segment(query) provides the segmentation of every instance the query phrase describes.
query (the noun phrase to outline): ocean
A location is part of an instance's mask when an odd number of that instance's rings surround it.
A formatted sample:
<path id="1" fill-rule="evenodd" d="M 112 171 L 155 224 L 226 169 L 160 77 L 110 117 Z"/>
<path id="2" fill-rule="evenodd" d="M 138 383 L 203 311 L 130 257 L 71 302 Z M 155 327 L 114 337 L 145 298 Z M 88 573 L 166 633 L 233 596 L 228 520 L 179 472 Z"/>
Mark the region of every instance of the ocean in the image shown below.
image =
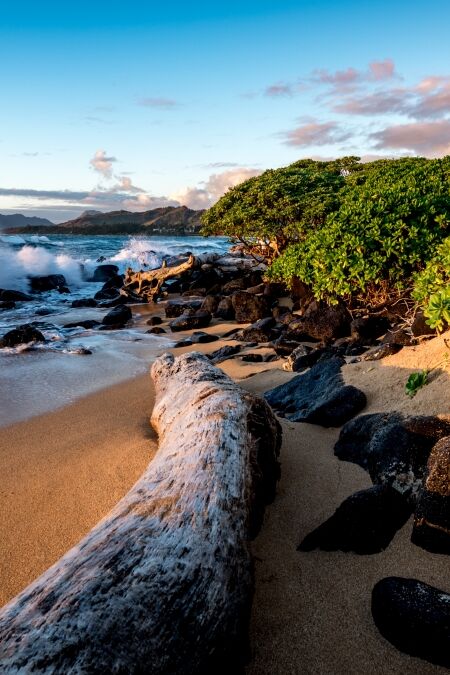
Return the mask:
<path id="1" fill-rule="evenodd" d="M 72 300 L 93 296 L 104 284 L 85 281 L 99 264 L 111 263 L 117 265 L 121 274 L 128 267 L 138 270 L 159 267 L 164 257 L 181 255 L 185 253 L 226 252 L 229 248 L 229 240 L 225 238 L 117 236 L 70 236 L 4 235 L 0 234 L 0 288 L 29 292 L 29 277 L 51 274 L 64 274 L 70 293 L 64 294 L 54 291 L 38 294 L 29 302 L 17 303 L 16 309 L 0 311 L 0 336 L 20 324 L 32 323 L 45 335 L 46 343 L 37 343 L 30 349 L 25 346 L 0 349 L 0 426 L 26 419 L 70 403 L 79 397 L 146 372 L 154 358 L 172 343 L 170 336 L 146 334 L 145 316 L 149 311 L 148 305 L 136 305 L 133 309 L 135 321 L 124 329 L 111 331 L 86 330 L 82 328 L 64 328 L 64 324 L 84 319 L 100 320 L 110 310 L 103 308 L 71 308 Z"/>

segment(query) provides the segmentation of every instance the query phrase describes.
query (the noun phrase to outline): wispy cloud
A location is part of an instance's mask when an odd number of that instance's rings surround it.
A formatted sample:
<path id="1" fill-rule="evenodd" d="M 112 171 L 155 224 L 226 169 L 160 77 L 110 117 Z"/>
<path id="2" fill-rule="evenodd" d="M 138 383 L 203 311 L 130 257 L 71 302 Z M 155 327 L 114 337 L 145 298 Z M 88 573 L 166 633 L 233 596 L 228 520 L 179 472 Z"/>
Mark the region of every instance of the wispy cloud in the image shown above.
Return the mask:
<path id="1" fill-rule="evenodd" d="M 180 105 L 176 100 L 170 98 L 160 97 L 145 97 L 138 100 L 138 105 L 145 107 L 163 109 L 170 110 Z"/>
<path id="2" fill-rule="evenodd" d="M 420 155 L 431 156 L 442 156 L 450 153 L 450 120 L 438 120 L 440 121 L 420 122 L 416 122 L 392 126 L 371 134 L 371 138 L 374 142 L 374 147 L 378 149 L 399 149 L 408 151 L 412 151 Z"/>
<path id="3" fill-rule="evenodd" d="M 269 97 L 287 97 L 285 96 L 291 97 L 294 93 L 294 88 L 292 84 L 282 83 L 276 83 L 268 86 L 265 90 L 264 94 Z"/>
<path id="4" fill-rule="evenodd" d="M 291 146 L 302 147 L 327 145 L 331 145 L 346 140 L 350 137 L 351 133 L 342 129 L 337 122 L 331 122 L 320 123 L 316 121 L 310 121 L 295 128 L 279 134 L 284 138 L 284 144 Z"/>

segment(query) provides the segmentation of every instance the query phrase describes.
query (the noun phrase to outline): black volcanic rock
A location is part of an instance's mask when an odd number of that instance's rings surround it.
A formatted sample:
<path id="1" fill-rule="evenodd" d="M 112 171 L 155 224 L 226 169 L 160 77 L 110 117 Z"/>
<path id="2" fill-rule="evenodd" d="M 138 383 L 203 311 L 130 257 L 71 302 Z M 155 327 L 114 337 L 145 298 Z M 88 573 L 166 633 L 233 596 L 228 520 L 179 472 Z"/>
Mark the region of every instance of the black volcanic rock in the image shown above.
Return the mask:
<path id="1" fill-rule="evenodd" d="M 71 305 L 73 308 L 90 307 L 97 307 L 97 303 L 98 304 L 96 300 L 92 298 L 80 298 L 82 299 L 77 299 L 73 301 L 72 301 Z"/>
<path id="2" fill-rule="evenodd" d="M 29 301 L 33 300 L 32 296 L 31 296 L 20 291 L 14 290 L 8 290 L 0 289 L 0 301 Z"/>
<path id="3" fill-rule="evenodd" d="M 119 305 L 115 307 L 103 317 L 102 324 L 105 326 L 124 326 L 132 317 L 132 313 L 130 309 L 127 305 Z"/>
<path id="4" fill-rule="evenodd" d="M 288 333 L 287 337 L 290 339 L 307 340 L 311 338 L 314 340 L 319 340 L 325 343 L 329 343 L 338 338 L 348 336 L 350 333 L 351 316 L 345 306 L 341 304 L 335 305 L 328 305 L 322 302 L 317 302 L 313 301 L 308 307 L 303 316 L 296 318 L 288 324 Z"/>
<path id="5" fill-rule="evenodd" d="M 227 345 L 222 347 L 208 355 L 207 356 L 214 364 L 218 364 L 228 359 L 233 357 L 241 351 L 241 346 L 239 345 L 233 346 Z"/>
<path id="6" fill-rule="evenodd" d="M 339 459 L 356 463 L 368 471 L 373 482 L 377 484 L 391 485 L 410 499 L 414 504 L 420 491 L 426 471 L 427 463 L 431 450 L 438 440 L 450 434 L 450 423 L 432 416 L 418 416 L 406 418 L 397 413 L 377 413 L 361 416 L 344 424 L 333 452 Z"/>
<path id="7" fill-rule="evenodd" d="M 232 296 L 232 304 L 235 314 L 235 318 L 238 323 L 253 323 L 263 318 L 271 316 L 271 309 L 269 303 L 265 297 L 252 294 L 242 290 L 235 292 Z"/>
<path id="8" fill-rule="evenodd" d="M 110 264 L 103 264 L 96 267 L 92 276 L 88 281 L 95 282 L 107 282 L 112 279 L 118 276 L 119 269 L 116 265 Z M 106 290 L 104 287 L 102 290 Z"/>
<path id="9" fill-rule="evenodd" d="M 420 493 L 414 517 L 414 523 L 411 540 L 415 544 L 433 553 L 450 554 L 450 436 L 442 439 L 433 447 L 427 463 L 427 473 L 423 488 Z"/>
<path id="10" fill-rule="evenodd" d="M 331 517 L 303 539 L 297 550 L 304 551 L 310 551 L 317 548 L 327 551 L 352 551 L 358 554 L 373 554 L 378 553 L 386 549 L 397 531 L 406 523 L 412 512 L 412 508 L 405 497 L 392 487 L 388 486 L 377 485 L 365 490 L 359 491 L 349 497 L 342 503 Z"/>
<path id="11" fill-rule="evenodd" d="M 375 624 L 382 635 L 398 649 L 403 652 L 450 669 L 450 595 L 434 587 L 415 579 L 398 577 L 387 577 L 377 583 L 372 592 L 372 614 Z"/>
<path id="12" fill-rule="evenodd" d="M 60 290 L 64 288 L 67 284 L 66 280 L 64 276 L 59 274 L 51 274 L 44 276 L 35 276 L 29 277 L 29 281 L 32 292 L 44 292 L 54 290 Z"/>
<path id="13" fill-rule="evenodd" d="M 8 310 L 13 309 L 16 307 L 16 303 L 14 301 L 10 300 L 11 301 L 0 301 L 0 310 Z"/>
<path id="14" fill-rule="evenodd" d="M 24 324 L 7 332 L 0 340 L 0 347 L 14 347 L 20 344 L 24 344 L 32 342 L 45 342 L 45 337 L 38 329 L 30 324 Z"/>
<path id="15" fill-rule="evenodd" d="M 192 311 L 200 310 L 203 304 L 203 298 L 197 298 L 179 298 L 167 301 L 165 308 L 165 312 L 166 318 L 175 318 L 180 316 L 188 310 L 194 310 Z"/>
<path id="16" fill-rule="evenodd" d="M 210 324 L 212 317 L 210 313 L 202 310 L 193 311 L 191 310 L 172 320 L 169 324 L 171 331 L 176 332 L 187 330 L 206 328 Z"/>
<path id="17" fill-rule="evenodd" d="M 366 398 L 363 392 L 355 387 L 344 384 L 341 373 L 341 368 L 345 363 L 344 359 L 337 357 L 333 357 L 325 361 L 318 363 L 303 375 L 298 375 L 291 380 L 265 393 L 265 398 L 271 406 L 279 415 L 296 422 L 307 422 L 327 427 L 333 427 L 342 425 L 364 408 L 366 404 Z"/>

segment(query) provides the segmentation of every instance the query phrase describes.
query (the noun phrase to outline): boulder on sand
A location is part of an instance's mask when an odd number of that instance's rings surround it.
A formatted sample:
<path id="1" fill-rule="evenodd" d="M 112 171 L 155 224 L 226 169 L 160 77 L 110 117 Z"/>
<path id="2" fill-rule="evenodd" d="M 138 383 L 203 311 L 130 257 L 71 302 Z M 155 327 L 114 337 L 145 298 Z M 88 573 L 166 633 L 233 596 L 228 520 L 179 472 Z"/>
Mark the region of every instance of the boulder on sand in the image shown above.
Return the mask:
<path id="1" fill-rule="evenodd" d="M 359 491 L 349 497 L 342 503 L 331 517 L 303 539 L 297 550 L 304 551 L 310 551 L 317 548 L 327 551 L 341 550 L 345 552 L 352 551 L 358 554 L 373 554 L 378 553 L 386 549 L 397 531 L 406 523 L 412 512 L 412 508 L 405 497 L 392 487 L 388 486 L 377 485 L 367 489 Z"/>
<path id="2" fill-rule="evenodd" d="M 328 360 L 318 363 L 303 375 L 298 375 L 291 380 L 265 393 L 265 398 L 275 411 L 281 416 L 296 422 L 307 422 L 321 425 L 327 427 L 336 427 L 342 425 L 364 408 L 366 404 L 366 397 L 364 393 L 355 387 L 344 384 L 340 369 L 345 363 L 344 358 L 334 357 Z"/>
<path id="3" fill-rule="evenodd" d="M 351 317 L 345 306 L 341 304 L 335 305 L 328 305 L 322 302 L 313 301 L 308 307 L 304 315 L 293 320 L 288 326 L 288 337 L 301 340 L 311 338 L 325 343 L 329 343 L 339 338 L 350 335 L 350 329 Z"/>
<path id="4" fill-rule="evenodd" d="M 450 554 L 450 436 L 441 439 L 433 448 L 429 457 L 427 465 L 427 472 L 423 487 L 420 493 L 414 517 L 414 523 L 411 540 L 415 544 L 433 553 Z"/>
<path id="5" fill-rule="evenodd" d="M 263 318 L 271 316 L 271 310 L 269 303 L 265 297 L 252 294 L 245 291 L 237 291 L 232 296 L 232 303 L 235 314 L 235 318 L 238 323 L 253 323 Z"/>
<path id="6" fill-rule="evenodd" d="M 421 658 L 446 668 L 450 668 L 450 595 L 434 587 L 415 579 L 398 577 L 387 577 L 377 583 L 372 592 L 372 615 L 379 632 L 399 650 L 412 656 Z"/>
<path id="7" fill-rule="evenodd" d="M 202 310 L 193 311 L 187 311 L 183 314 L 172 320 L 169 324 L 171 331 L 176 332 L 188 330 L 205 328 L 210 324 L 212 317 L 210 313 Z"/>

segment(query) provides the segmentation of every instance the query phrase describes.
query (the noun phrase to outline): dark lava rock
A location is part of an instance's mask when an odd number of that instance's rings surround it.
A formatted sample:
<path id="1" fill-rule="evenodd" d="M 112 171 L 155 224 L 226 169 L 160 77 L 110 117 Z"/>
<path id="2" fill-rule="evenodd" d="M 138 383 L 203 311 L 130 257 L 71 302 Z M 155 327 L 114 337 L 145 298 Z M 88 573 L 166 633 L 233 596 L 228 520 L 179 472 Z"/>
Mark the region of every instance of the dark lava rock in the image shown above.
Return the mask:
<path id="1" fill-rule="evenodd" d="M 296 372 L 304 370 L 309 367 L 310 367 L 316 363 L 320 355 L 320 350 L 314 350 L 309 346 L 301 344 L 296 347 L 291 353 L 283 365 L 283 370 Z"/>
<path id="2" fill-rule="evenodd" d="M 279 306 L 275 306 L 272 311 L 272 315 L 276 321 L 287 325 L 294 319 L 294 315 L 292 313 L 287 307 Z"/>
<path id="3" fill-rule="evenodd" d="M 427 320 L 422 311 L 418 310 L 415 315 L 411 326 L 411 330 L 412 334 L 416 337 L 426 335 L 436 335 L 436 330 L 431 328 L 426 322 Z"/>
<path id="4" fill-rule="evenodd" d="M 221 300 L 220 296 L 214 295 L 207 295 L 202 303 L 201 308 L 203 311 L 207 311 L 213 315 L 214 315 L 219 305 L 220 300 Z"/>
<path id="5" fill-rule="evenodd" d="M 163 321 L 161 317 L 157 316 L 152 316 L 146 323 L 151 326 L 159 326 Z"/>
<path id="6" fill-rule="evenodd" d="M 275 351 L 279 356 L 289 356 L 294 350 L 300 346 L 300 343 L 296 341 L 287 339 L 283 334 L 280 337 L 270 343 L 270 345 Z"/>
<path id="7" fill-rule="evenodd" d="M 282 282 L 264 282 L 264 295 L 270 298 L 278 298 L 283 297 L 288 295 L 288 290 L 286 285 Z"/>
<path id="8" fill-rule="evenodd" d="M 106 290 L 112 288 L 114 288 L 119 289 L 123 287 L 124 278 L 123 275 L 116 274 L 112 276 L 103 284 L 102 290 Z"/>
<path id="9" fill-rule="evenodd" d="M 30 296 L 20 291 L 14 290 L 8 290 L 0 289 L 0 301 L 30 301 L 34 299 Z"/>
<path id="10" fill-rule="evenodd" d="M 166 303 L 165 309 L 165 313 L 167 318 L 174 318 L 179 317 L 184 314 L 187 310 L 191 310 L 195 311 L 200 309 L 203 303 L 203 298 L 198 298 L 180 299 L 176 299 L 170 300 Z"/>
<path id="11" fill-rule="evenodd" d="M 275 320 L 271 317 L 267 317 L 259 320 L 242 330 L 236 339 L 240 341 L 246 342 L 250 341 L 259 343 L 262 342 L 267 342 L 271 340 L 274 335 Z"/>
<path id="12" fill-rule="evenodd" d="M 414 524 L 411 539 L 413 543 L 433 553 L 450 554 L 450 437 L 444 437 L 433 448 L 429 457 L 427 465 L 427 473 L 423 488 L 419 496 L 414 518 Z"/>
<path id="13" fill-rule="evenodd" d="M 352 338 L 365 344 L 372 344 L 376 339 L 385 334 L 390 327 L 390 322 L 386 317 L 380 316 L 379 317 L 372 316 L 368 317 L 362 317 L 353 320 L 350 325 L 350 334 Z"/>
<path id="14" fill-rule="evenodd" d="M 159 326 L 155 326 L 145 332 L 148 334 L 162 334 L 166 333 L 166 330 L 163 328 Z"/>
<path id="15" fill-rule="evenodd" d="M 410 346 L 416 342 L 412 336 L 404 329 L 398 329 L 394 330 L 391 330 L 386 333 L 382 340 L 381 339 L 382 344 L 392 344 L 404 346 Z"/>
<path id="16" fill-rule="evenodd" d="M 239 279 L 234 279 L 226 283 L 222 287 L 222 293 L 225 295 L 230 295 L 237 291 L 244 290 L 246 286 L 245 282 L 243 278 L 237 278 Z"/>
<path id="17" fill-rule="evenodd" d="M 227 321 L 234 320 L 235 316 L 235 311 L 233 305 L 232 299 L 228 296 L 221 299 L 214 314 L 215 317 Z"/>
<path id="18" fill-rule="evenodd" d="M 265 397 L 269 404 L 279 415 L 296 422 L 307 422 L 329 427 L 340 426 L 363 409 L 366 404 L 366 395 L 356 387 L 344 385 L 341 373 L 341 368 L 345 363 L 343 358 L 334 357 L 326 361 L 316 364 L 307 372 L 294 378 L 288 382 L 266 392 Z"/>
<path id="19" fill-rule="evenodd" d="M 15 302 L 11 300 L 12 301 L 0 301 L 0 310 L 8 310 L 13 309 L 16 307 L 16 303 Z"/>
<path id="20" fill-rule="evenodd" d="M 45 339 L 42 333 L 34 326 L 30 324 L 24 324 L 7 332 L 0 340 L 0 347 L 14 347 L 20 344 L 24 344 L 32 342 L 45 342 Z"/>
<path id="21" fill-rule="evenodd" d="M 180 348 L 188 346 L 190 346 L 193 344 L 191 340 L 188 338 L 183 339 L 185 340 L 181 340 L 177 342 L 173 345 L 173 348 Z"/>
<path id="22" fill-rule="evenodd" d="M 88 320 L 83 320 L 69 323 L 64 325 L 64 328 L 72 328 L 81 327 L 87 330 L 95 328 L 101 324 L 98 321 L 90 319 L 86 319 Z"/>
<path id="23" fill-rule="evenodd" d="M 132 313 L 130 309 L 127 305 L 119 305 L 115 307 L 103 317 L 102 324 L 105 326 L 118 326 L 123 327 L 132 317 Z"/>
<path id="24" fill-rule="evenodd" d="M 209 334 L 201 331 L 194 331 L 190 337 L 192 344 L 204 344 L 213 342 L 219 340 L 218 336 Z"/>
<path id="25" fill-rule="evenodd" d="M 373 589 L 371 608 L 374 621 L 382 636 L 401 651 L 410 655 L 447 668 L 450 668 L 450 595 L 434 587 L 415 579 L 398 577 L 388 577 L 379 581 Z"/>
<path id="26" fill-rule="evenodd" d="M 94 282 L 106 282 L 118 275 L 119 270 L 118 266 L 111 264 L 105 264 L 97 267 L 89 281 Z"/>
<path id="27" fill-rule="evenodd" d="M 187 330 L 198 329 L 207 327 L 210 323 L 212 318 L 211 314 L 202 310 L 198 310 L 196 311 L 183 314 L 172 320 L 169 325 L 172 332 L 177 332 Z"/>
<path id="28" fill-rule="evenodd" d="M 111 288 L 107 289 L 102 289 L 95 294 L 94 297 L 95 300 L 107 300 L 116 299 L 120 295 L 117 289 L 115 288 Z"/>
<path id="29" fill-rule="evenodd" d="M 246 354 L 241 357 L 241 360 L 245 362 L 263 362 L 263 357 L 261 354 L 253 353 L 248 353 L 250 354 Z"/>
<path id="30" fill-rule="evenodd" d="M 334 449 L 334 453 L 339 459 L 356 463 L 368 471 L 373 482 L 392 486 L 407 497 L 412 503 L 416 501 L 422 485 L 430 452 L 436 441 L 450 434 L 450 423 L 431 416 L 418 416 L 404 419 L 399 413 L 378 413 L 362 416 L 348 422 L 343 428 Z"/>
<path id="31" fill-rule="evenodd" d="M 375 346 L 366 351 L 362 356 L 362 360 L 367 361 L 373 361 L 380 360 L 388 356 L 392 355 L 396 353 L 402 349 L 402 345 L 393 343 L 382 343 Z"/>
<path id="32" fill-rule="evenodd" d="M 236 334 L 240 333 L 240 329 L 238 328 L 234 328 L 232 329 L 231 329 L 222 334 L 222 338 L 224 339 L 228 339 L 230 338 L 235 339 L 236 335 Z"/>
<path id="33" fill-rule="evenodd" d="M 241 345 L 231 346 L 227 345 L 213 352 L 206 356 L 213 362 L 211 363 L 217 364 L 230 358 L 234 356 L 241 351 Z"/>
<path id="34" fill-rule="evenodd" d="M 130 302 L 133 303 L 134 301 L 127 296 L 120 294 L 108 300 L 103 300 L 97 304 L 99 308 L 108 308 L 126 304 Z"/>
<path id="35" fill-rule="evenodd" d="M 78 299 L 73 301 L 71 305 L 73 308 L 88 307 L 97 307 L 97 303 L 98 304 L 96 300 L 92 298 L 81 298 L 83 299 Z"/>
<path id="36" fill-rule="evenodd" d="M 319 340 L 325 343 L 329 343 L 338 338 L 349 335 L 350 331 L 350 327 L 351 317 L 347 309 L 342 304 L 334 305 L 328 305 L 324 303 L 312 302 L 308 307 L 303 316 L 293 320 L 288 326 L 288 337 L 300 340 L 311 338 L 314 340 Z"/>
<path id="37" fill-rule="evenodd" d="M 412 508 L 405 497 L 392 487 L 388 486 L 377 485 L 365 490 L 359 491 L 349 497 L 342 503 L 331 517 L 303 539 L 297 550 L 304 551 L 310 551 L 317 548 L 328 551 L 352 551 L 358 554 L 376 554 L 387 548 L 397 531 L 406 523 L 412 512 Z"/>
<path id="38" fill-rule="evenodd" d="M 254 295 L 245 291 L 238 291 L 232 295 L 232 303 L 235 313 L 235 318 L 238 323 L 253 323 L 263 318 L 271 316 L 271 310 L 266 297 Z"/>
<path id="39" fill-rule="evenodd" d="M 64 289 L 67 285 L 66 279 L 63 275 L 57 274 L 50 274 L 52 275 L 41 276 L 37 276 L 29 277 L 29 281 L 32 292 L 44 292 L 54 290 L 59 290 Z"/>
<path id="40" fill-rule="evenodd" d="M 245 290 L 249 293 L 258 295 L 264 293 L 265 287 L 266 286 L 264 283 L 260 283 L 260 284 L 246 288 Z"/>

